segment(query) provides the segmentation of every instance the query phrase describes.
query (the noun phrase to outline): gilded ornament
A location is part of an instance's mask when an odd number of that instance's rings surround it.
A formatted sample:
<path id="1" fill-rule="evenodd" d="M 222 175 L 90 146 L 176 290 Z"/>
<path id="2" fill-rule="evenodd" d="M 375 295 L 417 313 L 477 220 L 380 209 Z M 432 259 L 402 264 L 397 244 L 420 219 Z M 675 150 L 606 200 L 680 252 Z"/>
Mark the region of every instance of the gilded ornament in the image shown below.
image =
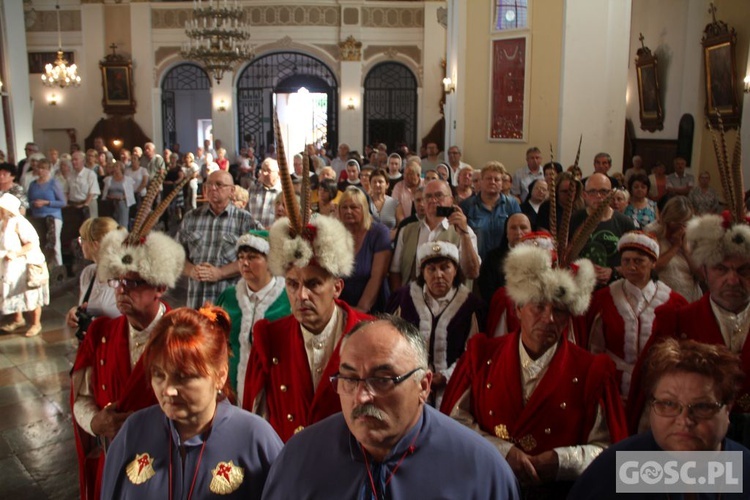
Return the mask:
<path id="1" fill-rule="evenodd" d="M 510 440 L 510 436 L 506 425 L 502 424 L 499 424 L 495 426 L 494 430 L 495 436 L 501 439 L 508 440 Z"/>
<path id="2" fill-rule="evenodd" d="M 126 470 L 126 475 L 131 482 L 136 485 L 144 483 L 154 476 L 155 472 L 153 466 L 153 459 L 147 452 L 142 454 L 137 454 L 134 460 L 127 465 Z"/>
<path id="3" fill-rule="evenodd" d="M 238 489 L 242 483 L 244 478 L 244 472 L 242 468 L 236 465 L 231 460 L 228 462 L 219 462 L 216 467 L 212 471 L 212 479 L 209 488 L 212 493 L 220 495 L 226 495 L 232 493 Z"/>
<path id="4" fill-rule="evenodd" d="M 518 443 L 526 452 L 530 452 L 537 446 L 537 442 L 533 436 L 529 434 L 520 439 Z"/>
<path id="5" fill-rule="evenodd" d="M 361 61 L 362 55 L 362 42 L 357 41 L 353 36 L 350 36 L 346 39 L 338 44 L 340 51 L 340 57 L 342 61 Z"/>

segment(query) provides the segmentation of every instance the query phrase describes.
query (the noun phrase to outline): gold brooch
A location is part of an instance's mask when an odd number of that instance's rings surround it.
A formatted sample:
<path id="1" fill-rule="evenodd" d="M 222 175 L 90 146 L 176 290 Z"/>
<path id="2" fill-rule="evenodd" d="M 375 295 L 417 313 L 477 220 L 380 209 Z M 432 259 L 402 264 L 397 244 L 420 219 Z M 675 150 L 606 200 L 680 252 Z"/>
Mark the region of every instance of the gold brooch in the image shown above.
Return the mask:
<path id="1" fill-rule="evenodd" d="M 241 467 L 234 465 L 232 461 L 227 462 L 219 462 L 212 472 L 213 477 L 209 486 L 210 492 L 220 495 L 224 495 L 229 494 L 237 490 L 242 483 L 244 478 L 244 472 Z"/>
<path id="2" fill-rule="evenodd" d="M 506 425 L 502 424 L 499 424 L 494 427 L 495 436 L 501 439 L 508 440 L 510 440 L 510 436 L 508 431 Z"/>
<path id="3" fill-rule="evenodd" d="M 534 449 L 537 445 L 537 443 L 533 436 L 529 434 L 520 439 L 518 443 L 527 453 Z"/>
<path id="4" fill-rule="evenodd" d="M 153 466 L 153 459 L 147 452 L 142 454 L 137 454 L 134 460 L 127 465 L 126 470 L 127 476 L 132 483 L 137 485 L 145 482 L 155 475 L 155 472 Z"/>
<path id="5" fill-rule="evenodd" d="M 746 411 L 750 410 L 750 394 L 746 393 L 736 401 L 744 411 Z"/>
<path id="6" fill-rule="evenodd" d="M 302 426 L 299 426 L 294 430 L 294 434 L 296 434 L 302 431 L 306 427 Z"/>

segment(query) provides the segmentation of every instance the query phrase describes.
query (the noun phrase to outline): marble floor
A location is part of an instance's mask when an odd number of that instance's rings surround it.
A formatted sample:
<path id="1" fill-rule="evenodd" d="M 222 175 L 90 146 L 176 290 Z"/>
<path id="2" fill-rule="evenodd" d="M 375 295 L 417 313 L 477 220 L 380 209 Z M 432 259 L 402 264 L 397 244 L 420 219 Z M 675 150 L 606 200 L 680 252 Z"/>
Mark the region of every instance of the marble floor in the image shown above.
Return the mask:
<path id="1" fill-rule="evenodd" d="M 78 474 L 69 400 L 69 373 L 75 357 L 78 342 L 74 335 L 64 324 L 65 313 L 77 303 L 78 291 L 77 281 L 71 280 L 51 293 L 50 305 L 44 308 L 42 318 L 43 332 L 35 338 L 24 338 L 24 328 L 12 334 L 0 333 L 0 498 L 23 498 L 31 500 L 57 499 L 65 500 L 78 498 Z M 166 298 L 172 306 L 184 304 L 185 287 L 179 287 Z"/>

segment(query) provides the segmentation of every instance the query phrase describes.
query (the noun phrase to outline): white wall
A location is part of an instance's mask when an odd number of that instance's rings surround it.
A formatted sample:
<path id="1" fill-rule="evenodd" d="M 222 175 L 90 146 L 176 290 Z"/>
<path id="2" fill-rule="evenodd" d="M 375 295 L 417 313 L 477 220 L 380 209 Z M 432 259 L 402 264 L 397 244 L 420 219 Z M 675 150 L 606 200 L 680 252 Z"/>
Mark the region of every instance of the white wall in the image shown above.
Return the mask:
<path id="1" fill-rule="evenodd" d="M 629 56 L 627 117 L 633 122 L 636 138 L 677 140 L 680 117 L 687 113 L 692 114 L 695 120 L 696 130 L 700 127 L 703 114 L 701 99 L 695 99 L 703 93 L 702 56 L 700 38 L 705 22 L 705 2 L 689 0 L 663 0 L 656 2 L 645 0 L 633 0 Z M 637 51 L 641 46 L 639 39 L 641 32 L 644 37 L 644 43 L 658 58 L 660 92 L 664 117 L 664 130 L 650 132 L 640 129 L 639 102 L 635 61 Z M 700 157 L 701 140 L 693 140 L 693 160 Z"/>
<path id="2" fill-rule="evenodd" d="M 561 89 L 561 104 L 559 141 L 560 157 L 565 163 L 574 159 L 580 135 L 583 134 L 580 164 L 585 176 L 593 171 L 593 158 L 596 152 L 607 151 L 613 158 L 613 171 L 620 171 L 623 152 L 625 119 L 626 115 L 625 102 L 627 86 L 631 9 L 631 0 L 566 0 L 564 20 Z"/>
<path id="3" fill-rule="evenodd" d="M 5 64 L 4 72 L 6 79 L 3 83 L 3 92 L 8 92 L 10 97 L 9 109 L 14 135 L 15 162 L 25 157 L 24 147 L 26 142 L 34 141 L 32 121 L 32 111 L 33 105 L 28 85 L 28 63 L 24 22 L 17 22 L 23 19 L 23 4 L 19 1 L 4 0 L 1 5 L 4 28 L 3 52 Z M 0 145 L 4 151 L 8 152 L 5 134 L 2 134 Z"/>

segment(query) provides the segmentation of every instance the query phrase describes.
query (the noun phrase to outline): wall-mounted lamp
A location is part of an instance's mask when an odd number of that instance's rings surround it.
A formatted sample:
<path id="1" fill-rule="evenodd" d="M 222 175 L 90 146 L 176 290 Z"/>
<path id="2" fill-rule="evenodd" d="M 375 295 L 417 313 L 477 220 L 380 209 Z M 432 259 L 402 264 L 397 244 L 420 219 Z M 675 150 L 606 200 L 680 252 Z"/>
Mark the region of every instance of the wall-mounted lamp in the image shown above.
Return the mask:
<path id="1" fill-rule="evenodd" d="M 354 110 L 355 108 L 355 103 L 354 98 L 350 97 L 347 101 L 347 109 L 350 110 Z"/>
<path id="2" fill-rule="evenodd" d="M 115 148 L 120 148 L 122 145 L 122 140 L 118 139 L 114 139 L 113 141 L 112 139 L 112 143 Z"/>
<path id="3" fill-rule="evenodd" d="M 444 91 L 447 94 L 454 92 L 456 87 L 456 83 L 450 78 L 447 77 L 442 80 Z"/>
<path id="4" fill-rule="evenodd" d="M 750 93 L 750 75 L 749 75 L 744 78 L 744 92 L 746 93 Z"/>
<path id="5" fill-rule="evenodd" d="M 227 108 L 225 100 L 222 99 L 219 103 L 218 108 L 217 108 L 219 112 L 225 112 Z"/>
<path id="6" fill-rule="evenodd" d="M 48 98 L 48 104 L 51 106 L 56 106 L 58 101 L 56 94 L 52 93 Z"/>

